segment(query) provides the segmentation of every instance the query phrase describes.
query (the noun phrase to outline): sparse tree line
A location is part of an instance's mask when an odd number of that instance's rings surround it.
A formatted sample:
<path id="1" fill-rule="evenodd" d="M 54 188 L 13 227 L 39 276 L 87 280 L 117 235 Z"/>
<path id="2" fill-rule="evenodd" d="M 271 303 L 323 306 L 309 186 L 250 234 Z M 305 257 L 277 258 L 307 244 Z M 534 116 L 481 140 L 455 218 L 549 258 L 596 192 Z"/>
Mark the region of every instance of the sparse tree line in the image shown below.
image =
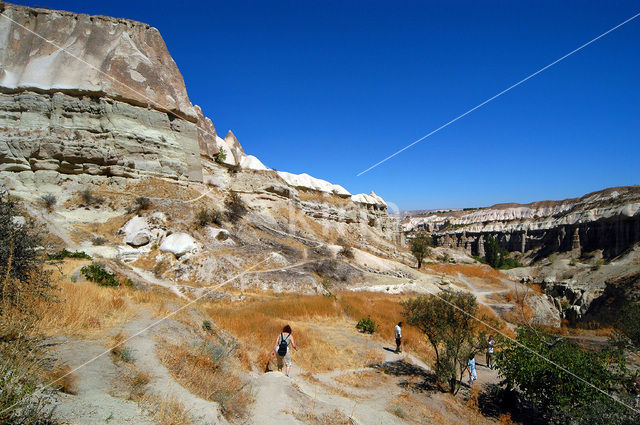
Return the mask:
<path id="1" fill-rule="evenodd" d="M 405 321 L 422 332 L 435 353 L 433 368 L 439 388 L 455 395 L 461 387 L 468 360 L 488 349 L 488 335 L 502 335 L 497 338 L 495 365 L 502 380 L 491 395 L 502 406 L 528 406 L 528 415 L 536 414 L 542 423 L 563 424 L 627 424 L 638 423 L 638 414 L 628 407 L 637 407 L 637 395 L 640 388 L 637 372 L 632 373 L 627 366 L 625 354 L 629 350 L 639 352 L 640 343 L 640 305 L 627 309 L 618 325 L 619 331 L 615 332 L 605 346 L 598 350 L 588 350 L 543 328 L 524 324 L 518 327 L 512 337 L 507 337 L 511 332 L 495 318 L 483 314 L 473 294 L 446 289 L 437 295 L 424 295 L 403 302 Z"/>
<path id="2" fill-rule="evenodd" d="M 494 236 L 489 235 L 485 244 L 485 257 L 473 257 L 478 261 L 487 264 L 496 269 L 508 269 L 523 266 L 516 259 L 508 257 L 508 251 L 501 248 Z M 417 268 L 420 269 L 425 258 L 431 257 L 432 253 L 431 249 L 434 245 L 433 239 L 430 234 L 423 233 L 419 233 L 411 239 L 410 245 L 410 249 L 417 261 Z"/>

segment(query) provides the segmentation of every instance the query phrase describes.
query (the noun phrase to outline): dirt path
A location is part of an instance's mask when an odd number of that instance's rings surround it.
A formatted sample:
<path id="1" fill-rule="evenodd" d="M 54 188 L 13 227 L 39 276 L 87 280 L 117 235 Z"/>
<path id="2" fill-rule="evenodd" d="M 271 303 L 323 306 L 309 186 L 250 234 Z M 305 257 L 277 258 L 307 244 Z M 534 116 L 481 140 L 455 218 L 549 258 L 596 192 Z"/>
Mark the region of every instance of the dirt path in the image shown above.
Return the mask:
<path id="1" fill-rule="evenodd" d="M 74 372 L 77 395 L 61 394 L 57 404 L 55 413 L 57 417 L 67 423 L 81 425 L 88 425 L 112 423 L 117 424 L 133 424 L 150 425 L 154 424 L 153 420 L 142 410 L 136 402 L 125 400 L 115 397 L 110 394 L 113 389 L 112 383 L 119 375 L 116 367 L 113 363 L 110 355 L 106 354 Z M 88 340 L 70 340 L 64 343 L 58 351 L 60 360 L 72 368 L 76 368 L 104 352 L 106 340 L 86 341 Z"/>
<path id="2" fill-rule="evenodd" d="M 84 425 L 108 423 L 115 424 L 136 424 L 149 425 L 157 423 L 136 402 L 117 397 L 113 394 L 122 393 L 122 376 L 111 355 L 107 353 L 74 372 L 77 388 L 77 395 L 61 395 L 56 410 L 58 417 L 66 423 Z M 161 400 L 169 398 L 181 403 L 196 425 L 228 424 L 226 420 L 219 414 L 218 404 L 203 399 L 191 393 L 174 380 L 169 371 L 161 362 L 156 353 L 156 338 L 169 335 L 177 337 L 184 333 L 181 324 L 170 320 L 161 323 L 145 331 L 143 330 L 156 321 L 147 310 L 140 310 L 139 315 L 114 332 L 121 332 L 128 337 L 143 332 L 126 342 L 124 346 L 129 350 L 133 359 L 132 364 L 139 370 L 147 373 L 151 377 L 145 391 Z M 108 337 L 95 340 L 68 340 L 58 350 L 60 361 L 74 368 L 81 365 L 106 351 L 112 342 Z"/>

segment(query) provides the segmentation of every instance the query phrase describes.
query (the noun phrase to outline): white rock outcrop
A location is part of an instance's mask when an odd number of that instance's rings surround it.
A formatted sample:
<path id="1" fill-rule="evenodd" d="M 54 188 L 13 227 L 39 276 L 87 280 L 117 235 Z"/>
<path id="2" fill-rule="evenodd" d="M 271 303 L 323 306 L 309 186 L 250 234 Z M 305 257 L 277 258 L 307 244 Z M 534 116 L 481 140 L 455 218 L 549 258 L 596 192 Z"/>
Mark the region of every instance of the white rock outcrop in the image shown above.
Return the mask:
<path id="1" fill-rule="evenodd" d="M 345 188 L 339 185 L 331 183 L 327 181 L 313 177 L 305 173 L 301 174 L 295 174 L 278 170 L 278 175 L 289 185 L 298 188 L 309 189 L 327 193 L 332 193 L 339 196 L 347 197 L 352 196 Z"/>
<path id="2" fill-rule="evenodd" d="M 198 247 L 198 245 L 194 238 L 188 234 L 184 233 L 174 233 L 164 238 L 161 244 L 159 249 L 164 252 L 169 252 L 173 254 L 177 257 L 180 257 L 188 253 L 195 251 Z"/>

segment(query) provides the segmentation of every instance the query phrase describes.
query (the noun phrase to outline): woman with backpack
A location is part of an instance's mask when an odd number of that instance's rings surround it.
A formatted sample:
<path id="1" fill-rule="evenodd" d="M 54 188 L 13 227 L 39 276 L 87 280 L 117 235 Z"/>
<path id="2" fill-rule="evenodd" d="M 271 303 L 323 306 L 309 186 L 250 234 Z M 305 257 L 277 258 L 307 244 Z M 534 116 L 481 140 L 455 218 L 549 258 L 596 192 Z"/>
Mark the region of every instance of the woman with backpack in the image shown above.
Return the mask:
<path id="1" fill-rule="evenodd" d="M 286 366 L 286 375 L 289 376 L 291 365 L 291 358 L 289 346 L 290 344 L 296 351 L 298 350 L 293 337 L 291 327 L 287 324 L 278 336 L 273 350 L 271 354 L 272 358 L 277 355 L 277 366 L 279 371 L 281 371 L 284 363 Z"/>

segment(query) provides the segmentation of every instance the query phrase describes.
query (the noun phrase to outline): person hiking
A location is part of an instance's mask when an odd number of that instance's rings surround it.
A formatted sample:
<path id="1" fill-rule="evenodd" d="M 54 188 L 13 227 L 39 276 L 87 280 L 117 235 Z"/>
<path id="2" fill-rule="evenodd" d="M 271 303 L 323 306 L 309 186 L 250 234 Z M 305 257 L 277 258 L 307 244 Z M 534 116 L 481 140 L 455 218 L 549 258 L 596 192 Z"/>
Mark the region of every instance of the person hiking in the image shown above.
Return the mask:
<path id="1" fill-rule="evenodd" d="M 291 345 L 296 351 L 298 350 L 293 337 L 291 326 L 286 325 L 276 340 L 274 348 L 271 354 L 272 357 L 277 356 L 277 363 L 278 371 L 282 371 L 283 363 L 286 367 L 286 376 L 289 376 L 291 365 L 291 358 L 289 346 Z"/>
<path id="2" fill-rule="evenodd" d="M 473 382 L 473 381 L 477 380 L 477 374 L 476 369 L 475 358 L 473 354 L 470 354 L 468 362 L 467 369 L 469 373 L 469 387 L 472 388 Z"/>
<path id="3" fill-rule="evenodd" d="M 486 357 L 486 363 L 488 368 L 492 370 L 492 363 L 493 359 L 494 349 L 495 342 L 492 335 L 490 335 L 487 342 Z"/>
<path id="4" fill-rule="evenodd" d="M 395 327 L 395 335 L 396 349 L 396 353 L 401 353 L 402 333 L 402 329 L 403 322 L 399 322 Z"/>
<path id="5" fill-rule="evenodd" d="M 633 385 L 633 389 L 635 393 L 635 408 L 638 409 L 640 402 L 640 378 L 636 377 L 634 380 Z"/>

